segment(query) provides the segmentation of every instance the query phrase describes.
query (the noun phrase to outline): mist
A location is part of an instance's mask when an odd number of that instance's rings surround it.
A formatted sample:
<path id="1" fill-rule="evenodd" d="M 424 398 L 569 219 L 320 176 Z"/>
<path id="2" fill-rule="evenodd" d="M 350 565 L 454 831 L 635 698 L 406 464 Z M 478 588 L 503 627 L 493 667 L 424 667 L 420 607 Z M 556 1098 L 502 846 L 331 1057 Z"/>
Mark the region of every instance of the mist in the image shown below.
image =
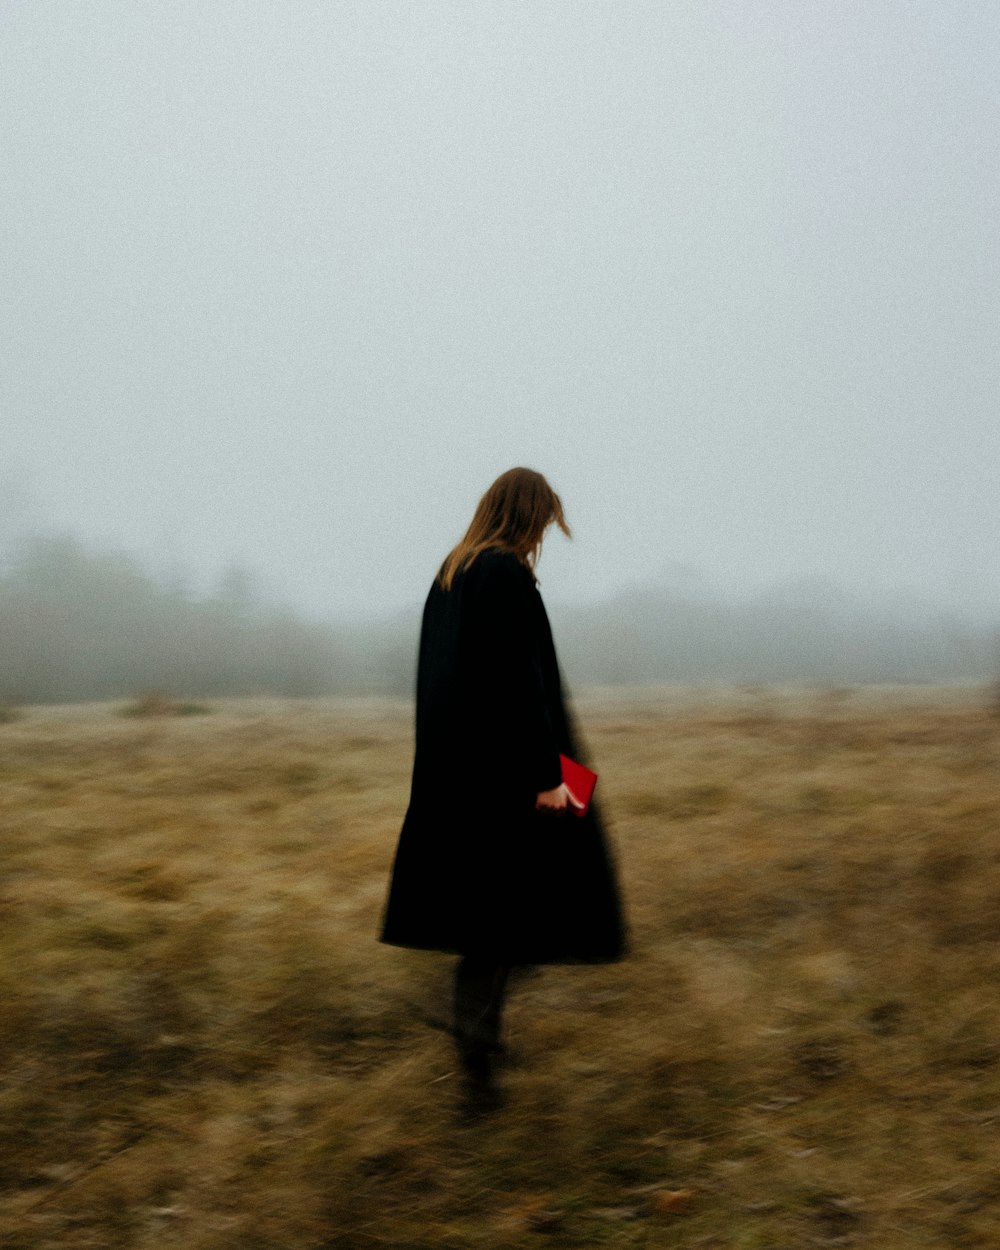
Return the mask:
<path id="1" fill-rule="evenodd" d="M 997 347 L 1000 10 L 966 0 L 825 5 L 794 0 L 504 4 L 196 0 L 33 0 L 5 6 L 0 131 L 4 147 L 0 403 L 5 489 L 0 532 L 70 535 L 88 553 L 126 552 L 158 586 L 181 569 L 194 598 L 213 602 L 224 569 L 250 569 L 264 599 L 341 639 L 382 637 L 397 666 L 430 580 L 493 476 L 519 462 L 543 470 L 564 499 L 575 541 L 549 540 L 539 569 L 568 671 L 597 681 L 669 674 L 943 674 L 989 667 L 961 631 L 985 633 L 1000 614 Z"/>
<path id="2" fill-rule="evenodd" d="M 6 706 L 144 697 L 153 692 L 171 699 L 263 695 L 296 698 L 336 695 L 412 697 L 420 606 L 363 621 L 311 619 L 299 609 L 274 599 L 250 569 L 235 565 L 222 569 L 212 588 L 199 588 L 183 569 L 155 570 L 126 551 L 93 549 L 71 535 L 28 533 L 10 545 L 0 572 L 0 701 Z M 790 583 L 747 598 L 722 598 L 689 576 L 686 587 L 660 580 L 589 605 L 556 604 L 552 613 L 564 670 L 571 688 L 703 683 L 983 681 L 996 678 L 1000 655 L 1000 632 L 993 623 L 944 616 L 920 602 L 862 601 L 831 584 Z"/>

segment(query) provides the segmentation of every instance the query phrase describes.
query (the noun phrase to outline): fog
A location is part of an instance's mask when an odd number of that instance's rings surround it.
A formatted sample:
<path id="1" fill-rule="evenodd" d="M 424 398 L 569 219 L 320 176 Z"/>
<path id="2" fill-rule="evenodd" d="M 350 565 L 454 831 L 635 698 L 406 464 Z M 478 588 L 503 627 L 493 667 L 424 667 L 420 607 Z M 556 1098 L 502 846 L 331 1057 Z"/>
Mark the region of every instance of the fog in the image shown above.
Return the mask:
<path id="1" fill-rule="evenodd" d="M 562 494 L 576 539 L 549 541 L 539 570 L 568 667 L 608 677 L 596 637 L 609 653 L 656 653 L 641 671 L 705 670 L 680 637 L 678 619 L 706 640 L 705 602 L 741 661 L 716 650 L 715 670 L 764 674 L 795 667 L 794 638 L 812 630 L 852 674 L 892 665 L 855 662 L 857 632 L 897 640 L 900 668 L 915 645 L 877 623 L 888 619 L 940 649 L 910 669 L 953 671 L 956 629 L 984 630 L 1000 616 L 997 387 L 1000 9 L 967 0 L 812 3 L 807 0 L 539 0 L 530 4 L 183 0 L 10 0 L 0 50 L 3 233 L 0 535 L 10 564 L 26 534 L 69 535 L 88 553 L 127 551 L 158 585 L 182 569 L 195 599 L 212 600 L 227 568 L 248 568 L 269 600 L 345 633 L 374 617 L 385 631 L 410 629 L 432 574 L 491 478 L 514 463 L 541 468 Z"/>
<path id="2" fill-rule="evenodd" d="M 90 549 L 71 536 L 53 535 L 26 538 L 14 546 L 0 575 L 0 723 L 20 704 L 137 698 L 156 692 L 155 709 L 181 697 L 265 695 L 299 698 L 334 694 L 410 696 L 413 691 L 418 618 L 414 609 L 360 623 L 311 621 L 268 596 L 247 570 L 231 565 L 211 591 L 199 590 L 181 570 L 157 576 L 128 553 Z M 571 686 L 797 681 L 814 683 L 995 680 L 1000 672 L 1000 636 L 995 628 L 935 612 L 915 601 L 879 605 L 854 599 L 830 584 L 790 584 L 740 600 L 723 600 L 700 588 L 661 582 L 590 605 L 557 608 L 554 614 L 564 669 Z"/>

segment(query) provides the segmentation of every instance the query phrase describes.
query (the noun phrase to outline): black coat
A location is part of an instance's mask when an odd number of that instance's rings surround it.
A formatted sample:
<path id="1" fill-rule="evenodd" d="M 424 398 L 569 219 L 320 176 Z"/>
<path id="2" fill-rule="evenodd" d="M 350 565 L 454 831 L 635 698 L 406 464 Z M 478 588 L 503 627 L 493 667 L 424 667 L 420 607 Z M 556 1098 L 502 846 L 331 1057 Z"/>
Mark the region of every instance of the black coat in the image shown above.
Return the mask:
<path id="1" fill-rule="evenodd" d="M 561 784 L 560 753 L 579 758 L 564 700 L 549 623 L 532 575 L 513 554 L 489 549 L 456 578 L 450 591 L 433 584 L 424 609 L 417 676 L 416 745 L 410 802 L 397 849 L 381 940 L 401 946 L 465 953 L 486 953 L 516 964 L 620 959 L 624 946 L 622 917 L 615 875 L 596 808 L 583 817 L 536 812 L 536 795 Z"/>

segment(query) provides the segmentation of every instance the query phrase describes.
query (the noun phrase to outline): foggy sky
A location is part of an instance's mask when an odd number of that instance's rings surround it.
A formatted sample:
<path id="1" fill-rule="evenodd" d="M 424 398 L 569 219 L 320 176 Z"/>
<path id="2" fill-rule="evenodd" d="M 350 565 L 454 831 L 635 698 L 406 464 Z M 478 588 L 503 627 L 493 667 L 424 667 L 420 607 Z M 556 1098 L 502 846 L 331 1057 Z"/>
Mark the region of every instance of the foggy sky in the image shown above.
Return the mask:
<path id="1" fill-rule="evenodd" d="M 81 0 L 6 0 L 0 18 L 3 363 L 0 477 L 33 520 L 209 573 L 234 560 L 261 569 L 279 592 L 320 614 L 390 611 L 418 600 L 489 480 L 514 463 L 542 469 L 561 493 L 577 539 L 551 538 L 540 568 L 546 598 L 587 600 L 653 577 L 704 579 L 734 592 L 812 573 L 867 592 L 905 586 L 945 603 L 1000 609 L 997 394 L 1000 8 L 977 0 L 420 0 Z"/>

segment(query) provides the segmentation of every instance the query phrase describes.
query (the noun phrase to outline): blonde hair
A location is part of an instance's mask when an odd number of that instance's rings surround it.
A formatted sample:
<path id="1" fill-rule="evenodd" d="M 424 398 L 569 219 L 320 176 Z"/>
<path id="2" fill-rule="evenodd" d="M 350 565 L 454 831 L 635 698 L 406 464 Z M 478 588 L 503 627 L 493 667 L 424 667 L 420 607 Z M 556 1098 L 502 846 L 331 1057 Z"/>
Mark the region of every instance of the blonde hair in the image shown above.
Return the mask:
<path id="1" fill-rule="evenodd" d="M 470 566 L 483 551 L 493 548 L 511 552 L 532 572 L 539 556 L 545 532 L 550 524 L 555 523 L 567 537 L 572 537 L 560 499 L 542 474 L 527 468 L 518 467 L 508 470 L 496 479 L 481 498 L 466 534 L 446 558 L 437 576 L 438 583 L 446 590 L 450 589 L 457 574 Z"/>

